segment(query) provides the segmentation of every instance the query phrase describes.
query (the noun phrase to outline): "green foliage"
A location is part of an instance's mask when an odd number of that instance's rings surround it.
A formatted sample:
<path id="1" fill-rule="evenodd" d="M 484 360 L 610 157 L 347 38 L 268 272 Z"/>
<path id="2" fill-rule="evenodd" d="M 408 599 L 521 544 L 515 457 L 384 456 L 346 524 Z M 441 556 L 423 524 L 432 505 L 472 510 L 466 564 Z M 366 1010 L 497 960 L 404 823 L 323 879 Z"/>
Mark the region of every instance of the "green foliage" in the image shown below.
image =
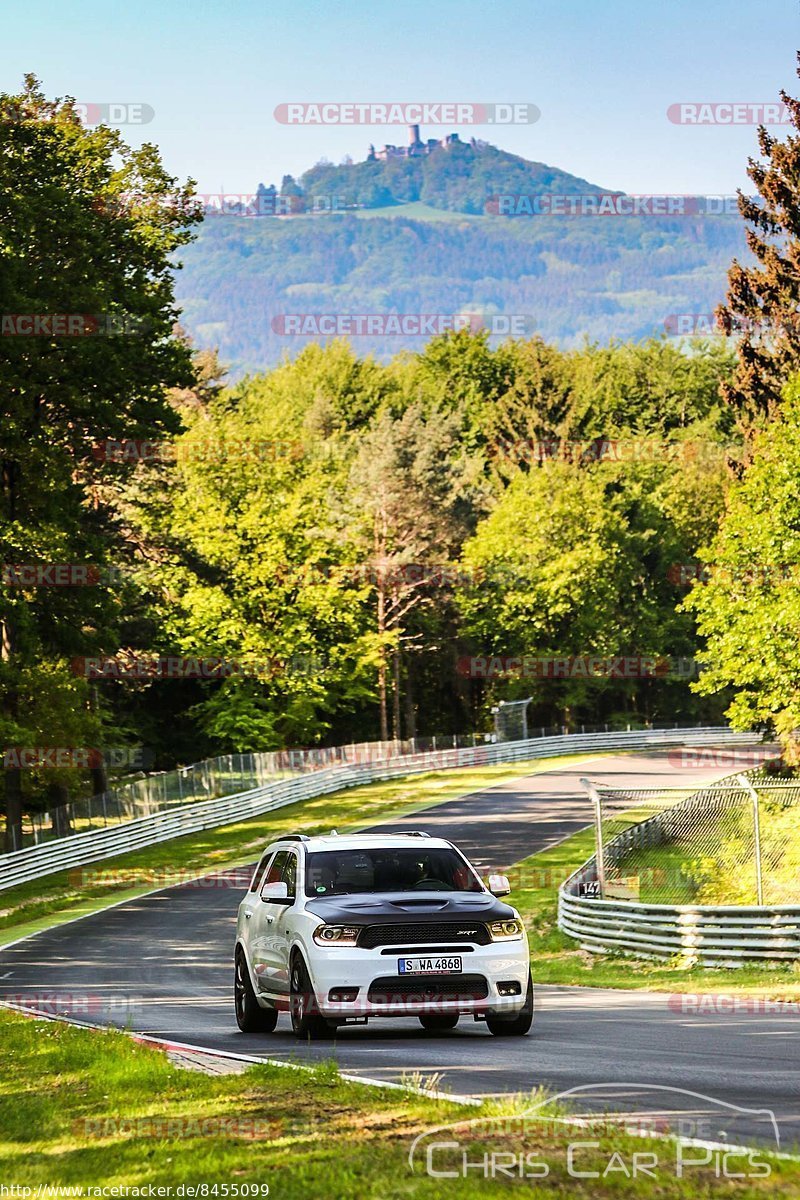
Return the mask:
<path id="1" fill-rule="evenodd" d="M 0 377 L 0 560 L 4 563 L 91 563 L 97 568 L 120 565 L 132 551 L 118 517 L 116 489 L 106 466 L 93 455 L 93 445 L 109 438 L 156 437 L 179 426 L 165 390 L 191 379 L 189 349 L 172 331 L 177 314 L 173 298 L 173 253 L 189 239 L 188 227 L 194 219 L 190 186 L 181 187 L 166 173 L 153 146 L 131 151 L 116 132 L 104 126 L 87 131 L 70 100 L 49 102 L 31 76 L 19 95 L 0 94 L 3 152 L 0 156 L 0 313 L 64 317 L 90 315 L 96 322 L 84 336 L 61 336 L 55 331 L 4 337 Z M 68 745 L 86 746 L 97 733 L 97 721 L 66 667 L 69 656 L 100 651 L 118 641 L 120 617 L 128 587 L 101 583 L 85 588 L 5 588 L 0 623 L 4 732 L 48 747 L 69 736 Z M 16 823 L 22 779 L 7 769 L 4 779 L 12 823 Z"/>
<path id="2" fill-rule="evenodd" d="M 709 695 L 731 685 L 737 690 L 727 713 L 735 727 L 743 729 L 765 724 L 773 727 L 788 747 L 791 761 L 797 761 L 800 721 L 800 662 L 797 651 L 800 636 L 800 538 L 796 535 L 800 524 L 800 380 L 790 384 L 780 416 L 755 440 L 752 461 L 741 480 L 731 490 L 719 532 L 701 556 L 709 570 L 709 580 L 695 587 L 686 602 L 687 608 L 696 615 L 699 631 L 707 642 L 703 657 L 708 667 L 698 683 L 697 690 Z"/>
<path id="3" fill-rule="evenodd" d="M 7 589 L 0 623 L 1 733 L 5 743 L 134 738 L 157 751 L 159 767 L 224 752 L 415 733 L 450 734 L 486 726 L 489 703 L 529 687 L 525 680 L 484 683 L 462 677 L 457 661 L 466 654 L 692 656 L 698 643 L 669 572 L 711 538 L 723 503 L 730 417 L 716 395 L 732 364 L 724 343 L 679 346 L 662 339 L 560 350 L 539 336 L 493 346 L 487 332 L 444 334 L 408 353 L 381 344 L 379 359 L 341 342 L 312 344 L 265 373 L 280 340 L 268 318 L 282 311 L 530 313 L 575 328 L 575 271 L 606 298 L 591 310 L 613 319 L 623 307 L 608 297 L 610 264 L 625 256 L 637 296 L 644 264 L 663 281 L 724 251 L 727 225 L 610 223 L 601 244 L 591 220 L 479 218 L 490 182 L 497 191 L 585 191 L 591 185 L 476 143 L 410 160 L 316 168 L 299 183 L 284 178 L 284 195 L 322 195 L 363 177 L 381 203 L 404 200 L 466 215 L 436 222 L 354 216 L 211 221 L 186 255 L 203 278 L 182 285 L 188 326 L 202 329 L 236 368 L 231 386 L 212 351 L 195 354 L 174 327 L 173 265 L 195 219 L 190 190 L 167 175 L 152 146 L 133 153 L 108 129 L 85 130 L 69 101 L 50 103 L 31 79 L 21 96 L 0 98 L 9 136 L 0 167 L 0 301 L 4 312 L 101 312 L 139 322 L 136 337 L 5 339 L 0 536 L 4 562 L 78 562 L 121 567 L 112 584 L 70 589 Z M 665 719 L 716 713 L 720 702 L 694 699 L 682 681 L 537 681 L 536 723 Z M 71 656 L 119 653 L 222 659 L 233 668 L 224 680 L 85 685 L 67 670 Z M 91 448 L 108 438 L 158 441 L 169 449 L 156 463 L 106 463 Z M 656 457 L 585 452 L 589 439 L 605 446 L 652 440 Z M 29 776 L 24 801 L 39 804 L 45 779 Z M 556 460 L 543 462 L 533 447 L 544 441 L 557 447 Z M 243 361 L 261 372 L 237 379 Z"/>
<path id="4" fill-rule="evenodd" d="M 691 657 L 694 644 L 691 622 L 675 614 L 676 595 L 670 567 L 692 556 L 694 528 L 680 521 L 687 484 L 684 469 L 670 466 L 602 464 L 582 467 L 571 463 L 548 463 L 515 477 L 463 551 L 473 584 L 462 594 L 463 625 L 479 655 L 528 655 L 545 659 L 628 656 L 678 664 Z M 620 681 L 602 678 L 565 681 L 537 678 L 532 666 L 528 677 L 495 681 L 490 697 L 533 696 L 541 723 L 551 723 L 554 705 L 567 720 L 576 708 L 587 722 L 625 710 L 629 717 L 664 720 L 679 710 L 687 685 L 678 679 Z M 721 503 L 723 482 L 719 471 L 701 479 L 711 511 Z"/>

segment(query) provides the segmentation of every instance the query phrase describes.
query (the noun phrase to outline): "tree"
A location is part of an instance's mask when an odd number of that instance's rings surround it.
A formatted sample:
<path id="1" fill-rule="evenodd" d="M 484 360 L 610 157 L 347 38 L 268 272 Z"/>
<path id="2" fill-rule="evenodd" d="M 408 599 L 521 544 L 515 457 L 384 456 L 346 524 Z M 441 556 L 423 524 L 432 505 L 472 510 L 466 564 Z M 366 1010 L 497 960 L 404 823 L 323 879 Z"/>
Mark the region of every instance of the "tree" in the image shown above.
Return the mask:
<path id="1" fill-rule="evenodd" d="M 783 91 L 779 92 L 795 129 L 783 140 L 774 137 L 761 125 L 758 130 L 759 149 L 766 163 L 750 159 L 747 173 L 759 195 L 751 198 L 738 191 L 738 208 L 749 227 L 746 232 L 747 245 L 757 261 L 747 267 L 735 259 L 730 267 L 726 303 L 716 309 L 717 322 L 727 335 L 739 335 L 737 368 L 732 382 L 723 384 L 722 393 L 743 429 L 760 425 L 773 416 L 780 403 L 781 392 L 791 373 L 800 366 L 800 147 L 800 102 Z"/>
<path id="2" fill-rule="evenodd" d="M 800 382 L 796 379 L 785 392 L 781 412 L 770 426 L 755 437 L 751 462 L 741 481 L 732 488 L 718 534 L 700 556 L 707 565 L 708 580 L 695 586 L 686 602 L 707 642 L 702 657 L 707 667 L 695 687 L 702 694 L 715 694 L 730 686 L 737 690 L 727 714 L 734 728 L 745 729 L 766 725 L 777 732 L 792 763 L 800 762 L 800 505 Z"/>
<path id="3" fill-rule="evenodd" d="M 163 475 L 161 495 L 140 494 L 137 520 L 159 552 L 157 562 L 141 571 L 159 617 L 158 635 L 169 652 L 221 658 L 244 666 L 242 673 L 204 686 L 189 715 L 216 750 L 269 749 L 324 740 L 332 717 L 339 719 L 373 701 L 378 654 L 367 607 L 369 582 L 349 565 L 357 558 L 349 528 L 340 518 L 355 449 L 354 439 L 395 388 L 387 372 L 372 361 L 359 361 L 343 343 L 314 346 L 273 372 L 222 390 L 205 404 L 182 409 L 188 428 L 174 443 L 175 466 Z"/>
<path id="4" fill-rule="evenodd" d="M 0 309 L 5 323 L 0 378 L 0 548 L 3 562 L 112 562 L 117 533 L 114 516 L 101 493 L 109 468 L 93 454 L 93 447 L 107 439 L 154 437 L 178 426 L 164 391 L 192 379 L 188 350 L 172 331 L 177 315 L 173 300 L 172 253 L 189 238 L 189 227 L 198 217 L 189 184 L 181 187 L 165 172 L 153 145 L 133 151 L 108 127 L 84 129 L 72 100 L 47 101 L 34 77 L 27 77 L 20 95 L 0 94 L 3 152 L 0 156 Z M 30 736 L 38 735 L 24 706 L 23 674 L 41 660 L 91 652 L 112 633 L 118 602 L 111 588 L 21 589 L 6 592 L 0 622 L 3 721 Z M 18 770 L 4 771 L 7 838 L 19 838 L 23 783 Z M 25 318 L 44 318 L 30 337 Z M 67 320 L 73 336 L 62 336 Z"/>
<path id="5" fill-rule="evenodd" d="M 569 355 L 570 407 L 562 428 L 566 439 L 618 438 L 652 436 L 668 440 L 704 421 L 708 426 L 703 437 L 728 435 L 734 422 L 719 396 L 720 381 L 729 378 L 733 366 L 731 349 L 720 339 L 713 341 L 694 340 L 685 348 L 661 337 L 630 343 L 613 342 L 607 346 L 589 345 Z"/>
<path id="6" fill-rule="evenodd" d="M 389 737 L 387 678 L 391 661 L 392 736 L 399 739 L 401 726 L 401 656 L 404 641 L 411 641 L 406 632 L 411 614 L 424 605 L 432 605 L 435 590 L 467 531 L 469 501 L 460 490 L 457 462 L 457 423 L 453 416 L 436 411 L 424 414 L 420 405 L 413 402 L 400 417 L 381 413 L 362 441 L 351 475 L 351 509 L 361 560 L 374 590 L 375 628 L 382 651 L 378 674 L 381 740 Z"/>
<path id="7" fill-rule="evenodd" d="M 462 634 L 471 638 L 473 660 L 497 658 L 498 670 L 487 676 L 478 661 L 477 678 L 485 677 L 488 699 L 533 695 L 541 722 L 628 718 L 671 718 L 689 696 L 685 679 L 636 678 L 627 679 L 604 674 L 602 662 L 595 676 L 583 664 L 593 656 L 610 660 L 620 657 L 652 659 L 651 673 L 660 659 L 688 667 L 695 645 L 691 620 L 674 612 L 679 595 L 671 579 L 671 566 L 691 559 L 699 536 L 708 536 L 722 502 L 724 472 L 721 461 L 687 463 L 606 463 L 550 462 L 525 472 L 520 470 L 464 548 L 463 559 L 471 583 L 461 591 Z M 529 665 L 505 675 L 502 659 L 530 655 Z M 571 660 L 570 676 L 558 677 L 555 660 Z"/>
<path id="8" fill-rule="evenodd" d="M 557 439 L 563 433 L 569 412 L 571 387 L 571 365 L 567 356 L 537 336 L 527 341 L 514 343 L 504 348 L 507 366 L 504 386 L 495 402 L 485 406 L 483 424 L 487 436 L 489 457 L 500 472 L 507 474 L 517 466 L 536 460 L 538 448 Z"/>

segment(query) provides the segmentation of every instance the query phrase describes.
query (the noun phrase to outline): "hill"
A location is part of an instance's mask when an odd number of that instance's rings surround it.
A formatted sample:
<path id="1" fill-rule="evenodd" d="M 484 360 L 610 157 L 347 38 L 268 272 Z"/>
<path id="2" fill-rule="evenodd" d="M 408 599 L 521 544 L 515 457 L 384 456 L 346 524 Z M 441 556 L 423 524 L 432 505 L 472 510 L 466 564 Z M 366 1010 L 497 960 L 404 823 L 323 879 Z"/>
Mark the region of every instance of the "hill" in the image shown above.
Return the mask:
<path id="1" fill-rule="evenodd" d="M 418 142 L 409 146 L 385 148 L 363 162 L 335 165 L 323 162 L 308 170 L 293 189 L 293 181 L 284 180 L 280 193 L 293 190 L 303 195 L 309 208 L 325 198 L 337 197 L 341 207 L 373 208 L 418 201 L 437 209 L 479 215 L 486 211 L 487 198 L 497 193 L 530 194 L 554 193 L 568 195 L 595 193 L 605 190 L 583 179 L 542 163 L 532 162 L 476 139 L 464 144 L 451 134 L 445 145 Z"/>
<path id="2" fill-rule="evenodd" d="M 208 216 L 195 243 L 184 251 L 176 291 L 188 330 L 200 346 L 217 346 L 235 376 L 274 364 L 287 350 L 292 357 L 309 339 L 283 333 L 285 314 L 503 314 L 524 317 L 525 328 L 563 346 L 645 336 L 676 329 L 675 314 L 708 314 L 724 293 L 726 272 L 733 256 L 747 256 L 740 217 L 704 215 L 689 203 L 686 216 L 532 216 L 529 202 L 518 216 L 500 216 L 490 197 L 518 195 L 547 203 L 554 197 L 597 197 L 622 196 L 557 169 L 476 142 L 409 157 L 376 158 L 359 163 L 317 164 L 296 181 L 285 177 L 278 195 L 300 215 L 262 217 Z M 424 338 L 394 335 L 353 338 L 355 349 L 384 358 L 402 348 L 417 348 Z"/>

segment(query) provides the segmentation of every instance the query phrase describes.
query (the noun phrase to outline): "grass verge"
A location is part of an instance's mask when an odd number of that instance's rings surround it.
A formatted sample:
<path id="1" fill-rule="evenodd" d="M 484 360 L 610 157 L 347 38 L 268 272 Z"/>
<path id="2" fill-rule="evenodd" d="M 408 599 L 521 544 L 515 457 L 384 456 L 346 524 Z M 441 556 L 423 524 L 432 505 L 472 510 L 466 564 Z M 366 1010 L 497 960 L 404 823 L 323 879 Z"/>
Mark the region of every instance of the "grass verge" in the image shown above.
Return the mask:
<path id="1" fill-rule="evenodd" d="M 554 847 L 520 862 L 510 872 L 513 890 L 509 901 L 520 911 L 528 926 L 535 982 L 546 984 L 654 990 L 685 993 L 732 993 L 800 1001 L 800 971 L 793 965 L 744 966 L 735 969 L 688 967 L 677 961 L 640 960 L 621 953 L 593 954 L 579 948 L 575 940 L 562 933 L 557 927 L 557 895 L 560 884 L 594 852 L 594 832 L 586 829 Z"/>
<path id="2" fill-rule="evenodd" d="M 737 1197 L 796 1197 L 800 1188 L 800 1163 L 756 1157 L 770 1169 L 767 1177 L 738 1180 L 718 1179 L 715 1161 L 676 1178 L 676 1144 L 670 1141 L 643 1141 L 603 1122 L 599 1132 L 575 1131 L 547 1120 L 521 1124 L 513 1119 L 541 1096 L 484 1105 L 479 1119 L 496 1118 L 494 1127 L 473 1124 L 478 1110 L 395 1090 L 368 1088 L 341 1080 L 333 1063 L 303 1073 L 265 1064 L 238 1075 L 208 1076 L 175 1068 L 161 1051 L 139 1045 L 117 1032 L 97 1033 L 0 1011 L 0 1037 L 5 1065 L 0 1080 L 0 1183 L 19 1187 L 126 1188 L 171 1188 L 173 1197 L 207 1186 L 201 1197 L 270 1195 L 281 1200 L 383 1200 L 387 1197 L 462 1198 L 517 1194 L 556 1197 L 732 1196 Z M 408 1162 L 409 1149 L 417 1136 L 454 1122 L 462 1126 L 430 1138 L 458 1143 L 430 1158 L 433 1170 L 452 1174 L 434 1178 L 426 1172 L 424 1148 L 413 1173 Z M 463 1154 L 473 1164 L 492 1152 L 505 1154 L 503 1171 L 463 1170 Z M 657 1157 L 648 1174 L 631 1175 L 635 1153 Z M 528 1177 L 508 1176 L 509 1153 L 529 1171 Z M 570 1174 L 568 1142 L 583 1142 Z M 576 1172 L 599 1172 L 599 1178 L 576 1178 Z"/>
<path id="3" fill-rule="evenodd" d="M 0 892 L 0 945 L 67 920 L 204 873 L 252 863 L 266 844 L 282 833 L 300 828 L 308 834 L 364 827 L 416 811 L 527 775 L 556 769 L 587 759 L 584 754 L 551 759 L 533 759 L 513 764 L 499 764 L 432 773 L 377 783 L 299 802 L 255 818 L 174 839 L 92 865 L 50 875 L 36 881 Z"/>

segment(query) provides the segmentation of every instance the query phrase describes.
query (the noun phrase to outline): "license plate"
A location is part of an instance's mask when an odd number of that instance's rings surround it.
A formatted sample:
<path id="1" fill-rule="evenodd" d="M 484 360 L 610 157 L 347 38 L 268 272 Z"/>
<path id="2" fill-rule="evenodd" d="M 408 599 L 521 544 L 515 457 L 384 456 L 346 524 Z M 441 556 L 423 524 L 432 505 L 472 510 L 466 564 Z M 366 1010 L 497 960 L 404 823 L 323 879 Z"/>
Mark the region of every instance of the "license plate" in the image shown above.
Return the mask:
<path id="1" fill-rule="evenodd" d="M 423 974 L 453 974 L 462 972 L 462 958 L 450 956 L 437 956 L 435 957 L 424 957 L 404 958 L 398 960 L 398 973 L 406 975 Z"/>

